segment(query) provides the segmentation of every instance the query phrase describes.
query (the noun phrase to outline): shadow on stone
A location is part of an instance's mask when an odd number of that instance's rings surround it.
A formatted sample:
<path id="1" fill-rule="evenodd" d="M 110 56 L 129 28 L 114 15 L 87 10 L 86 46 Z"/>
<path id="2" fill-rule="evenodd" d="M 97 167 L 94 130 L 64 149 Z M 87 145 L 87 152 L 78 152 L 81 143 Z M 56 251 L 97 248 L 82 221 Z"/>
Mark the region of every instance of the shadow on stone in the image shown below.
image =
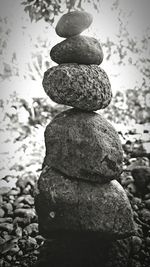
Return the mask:
<path id="1" fill-rule="evenodd" d="M 36 264 L 34 267 L 60 267 L 58 266 L 65 267 L 129 267 L 129 257 L 131 245 L 131 238 L 109 242 L 102 240 L 100 240 L 94 236 L 94 237 L 88 235 L 83 237 L 75 236 L 72 237 L 65 234 L 55 239 L 51 240 L 47 240 L 41 250 L 38 262 Z"/>

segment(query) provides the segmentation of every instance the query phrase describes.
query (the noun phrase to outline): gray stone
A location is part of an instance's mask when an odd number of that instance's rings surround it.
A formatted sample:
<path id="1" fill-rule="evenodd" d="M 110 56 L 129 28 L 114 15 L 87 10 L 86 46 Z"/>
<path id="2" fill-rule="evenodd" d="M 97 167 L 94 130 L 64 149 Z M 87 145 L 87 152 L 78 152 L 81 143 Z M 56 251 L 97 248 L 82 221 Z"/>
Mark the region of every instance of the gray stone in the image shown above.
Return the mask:
<path id="1" fill-rule="evenodd" d="M 18 208 L 14 210 L 14 215 L 17 216 L 19 215 L 21 217 L 26 217 L 30 218 L 31 221 L 36 216 L 34 210 L 31 208 Z"/>
<path id="2" fill-rule="evenodd" d="M 147 186 L 150 182 L 150 167 L 144 166 L 137 166 L 132 169 L 131 173 L 135 181 L 135 185 L 137 186 L 139 191 L 143 193 L 145 193 L 145 192 L 147 188 Z"/>
<path id="3" fill-rule="evenodd" d="M 45 91 L 50 98 L 57 103 L 67 105 L 88 111 L 96 110 L 104 108 L 108 106 L 111 100 L 112 96 L 111 86 L 107 75 L 104 70 L 102 70 L 99 66 L 95 65 L 83 65 L 67 63 L 55 66 L 47 70 L 44 75 L 43 82 L 43 86 Z"/>
<path id="4" fill-rule="evenodd" d="M 150 208 L 150 199 L 148 199 L 146 200 L 145 201 L 146 206 L 149 210 Z"/>
<path id="5" fill-rule="evenodd" d="M 59 35 L 61 37 L 67 38 L 81 33 L 82 32 L 90 26 L 93 20 L 93 18 L 91 14 L 83 11 L 73 11 L 63 15 L 59 20 L 57 24 L 55 29 L 58 36 Z"/>
<path id="6" fill-rule="evenodd" d="M 0 223 L 0 231 L 3 231 L 12 232 L 14 228 L 12 223 L 11 223 L 3 222 L 5 223 Z"/>
<path id="7" fill-rule="evenodd" d="M 132 239 L 132 253 L 135 254 L 139 253 L 140 249 L 141 251 L 142 243 L 142 239 L 141 238 L 137 236 L 133 236 Z"/>
<path id="8" fill-rule="evenodd" d="M 38 215 L 40 233 L 46 238 L 51 237 L 57 233 L 58 235 L 64 232 L 69 233 L 78 233 L 81 235 L 87 233 L 91 233 L 108 240 L 121 238 L 130 236 L 134 231 L 133 218 L 130 204 L 125 192 L 121 185 L 115 180 L 111 181 L 110 183 L 106 183 L 102 185 L 94 183 L 88 183 L 84 181 L 75 180 L 71 180 L 59 173 L 46 166 L 45 167 L 38 181 L 38 187 L 39 191 L 35 199 L 36 210 Z"/>
<path id="9" fill-rule="evenodd" d="M 24 232 L 26 235 L 35 236 L 38 234 L 38 224 L 36 223 L 32 223 L 28 225 L 24 228 Z"/>
<path id="10" fill-rule="evenodd" d="M 50 53 L 51 59 L 58 64 L 67 63 L 89 64 L 96 64 L 98 65 L 102 63 L 103 59 L 103 52 L 100 44 L 98 40 L 94 38 L 78 35 L 69 38 L 57 44 L 52 48 Z"/>
<path id="11" fill-rule="evenodd" d="M 145 208 L 141 209 L 139 212 L 140 218 L 144 223 L 148 223 L 149 225 L 150 221 L 150 210 Z"/>
<path id="12" fill-rule="evenodd" d="M 107 182 L 113 179 L 117 179 L 122 171 L 122 166 L 123 156 L 121 143 L 118 134 L 110 123 L 99 114 L 92 112 L 84 112 L 74 109 L 70 109 L 57 115 L 47 127 L 45 132 L 46 154 L 44 164 L 52 167 L 68 176 L 92 181 L 102 183 Z"/>
<path id="13" fill-rule="evenodd" d="M 0 209 L 0 218 L 4 217 L 5 213 L 5 212 L 1 207 Z"/>

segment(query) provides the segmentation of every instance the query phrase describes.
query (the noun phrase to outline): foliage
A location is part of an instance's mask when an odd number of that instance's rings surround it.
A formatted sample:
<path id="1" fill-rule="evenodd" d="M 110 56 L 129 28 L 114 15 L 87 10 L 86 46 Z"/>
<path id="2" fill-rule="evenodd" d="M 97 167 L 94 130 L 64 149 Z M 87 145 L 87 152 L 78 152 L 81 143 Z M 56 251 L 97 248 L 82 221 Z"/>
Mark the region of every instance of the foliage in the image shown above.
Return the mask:
<path id="1" fill-rule="evenodd" d="M 127 89 L 125 92 L 117 91 L 115 95 L 114 95 L 110 105 L 103 111 L 103 113 L 107 119 L 114 122 L 115 123 L 119 124 L 123 123 L 125 125 L 129 128 L 131 125 L 140 124 L 150 123 L 150 115 L 149 117 L 150 111 L 150 94 L 149 90 L 144 90 L 144 92 L 141 90 L 137 89 L 133 88 L 135 89 Z"/>
<path id="2" fill-rule="evenodd" d="M 150 40 L 150 29 L 148 28 L 143 32 L 142 36 L 132 36 L 128 29 L 128 24 L 131 14 L 127 14 L 120 6 L 120 0 L 112 0 L 110 3 L 110 7 L 114 15 L 118 20 L 119 29 L 116 29 L 116 34 L 114 40 L 108 36 L 102 43 L 107 65 L 118 66 L 120 73 L 124 69 L 126 70 L 131 67 L 136 69 L 139 76 L 133 76 L 133 86 L 129 87 L 126 84 L 126 80 L 121 81 L 123 83 L 117 82 L 118 92 L 114 93 L 112 101 L 110 105 L 104 112 L 108 119 L 118 123 L 123 122 L 127 124 L 132 121 L 140 123 L 150 122 L 149 114 L 150 110 L 150 93 L 149 88 L 150 66 L 149 54 Z M 51 66 L 52 62 L 50 60 L 48 51 L 51 46 L 52 39 L 49 33 L 49 28 L 46 34 L 44 28 L 48 23 L 43 24 L 43 32 L 39 34 L 39 28 L 37 31 L 37 36 L 35 40 L 33 40 L 32 35 L 29 31 L 29 27 L 22 26 L 22 32 L 20 38 L 24 35 L 25 37 L 25 46 L 29 52 L 28 56 L 24 55 L 24 60 L 21 65 L 22 54 L 21 52 L 19 58 L 17 48 L 14 47 L 14 50 L 8 58 L 8 47 L 10 43 L 10 37 L 12 34 L 11 24 L 8 18 L 0 18 L 0 43 L 1 47 L 0 52 L 0 60 L 2 68 L 0 75 L 2 79 L 7 79 L 16 76 L 20 77 L 20 81 L 22 78 L 22 86 L 24 80 L 29 78 L 38 82 L 41 83 L 44 71 Z M 40 0 L 27 0 L 23 2 L 25 10 L 29 13 L 31 20 L 35 20 L 37 25 L 43 19 L 53 24 L 55 18 L 65 11 L 76 9 L 83 9 L 88 4 L 97 11 L 101 1 L 99 0 L 92 1 L 87 0 L 77 1 L 66 1 L 60 0 L 56 1 Z M 124 91 L 121 87 L 124 82 Z M 22 52 L 27 52 L 22 49 Z"/>
<path id="3" fill-rule="evenodd" d="M 83 9 L 83 5 L 91 3 L 96 10 L 100 9 L 98 8 L 100 0 L 64 0 L 66 1 L 60 0 L 25 0 L 27 1 L 23 1 L 23 5 L 25 5 L 25 11 L 28 12 L 32 22 L 32 20 L 33 20 L 37 21 L 43 18 L 47 22 L 53 23 L 55 19 L 56 16 L 65 11 L 68 10 L 68 12 L 72 10 L 77 9 L 81 10 Z"/>
<path id="4" fill-rule="evenodd" d="M 23 24 L 22 29 L 19 38 L 21 39 L 25 38 L 22 48 L 21 46 L 19 52 L 16 45 L 16 47 L 11 44 L 13 39 L 13 33 L 11 26 L 11 21 L 9 21 L 9 18 L 5 17 L 4 18 L 0 17 L 0 68 L 0 77 L 3 79 L 7 79 L 11 77 L 17 76 L 23 79 L 29 78 L 32 80 L 37 80 L 42 79 L 45 70 L 50 67 L 50 61 L 47 55 L 47 48 L 50 47 L 50 42 L 47 37 L 42 38 L 39 34 L 34 41 L 33 38 L 30 34 L 25 34 L 27 33 L 26 28 Z"/>

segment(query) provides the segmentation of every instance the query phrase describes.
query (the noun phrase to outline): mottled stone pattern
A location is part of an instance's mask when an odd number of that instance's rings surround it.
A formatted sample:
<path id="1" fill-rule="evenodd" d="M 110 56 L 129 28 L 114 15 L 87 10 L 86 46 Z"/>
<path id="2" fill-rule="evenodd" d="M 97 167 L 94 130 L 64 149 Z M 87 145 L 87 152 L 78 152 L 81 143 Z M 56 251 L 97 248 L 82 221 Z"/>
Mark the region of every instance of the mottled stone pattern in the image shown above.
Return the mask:
<path id="1" fill-rule="evenodd" d="M 128 199 L 121 185 L 115 180 L 102 185 L 94 183 L 93 184 L 82 181 L 68 179 L 63 175 L 46 166 L 43 171 L 38 182 L 38 186 L 40 193 L 37 197 L 37 208 L 39 216 L 39 223 L 40 229 L 43 235 L 48 238 L 51 238 L 54 233 L 59 232 L 61 233 L 66 232 L 76 232 L 82 234 L 87 232 L 96 233 L 96 236 L 111 239 L 123 238 L 131 235 L 134 231 L 133 221 L 131 220 L 132 212 Z"/>
<path id="2" fill-rule="evenodd" d="M 67 105 L 84 110 L 88 111 L 101 109 L 106 107 L 110 103 L 112 96 L 111 86 L 107 75 L 104 70 L 102 70 L 99 66 L 93 65 L 85 65 L 73 64 L 62 64 L 58 66 L 55 66 L 47 70 L 44 75 L 43 84 L 45 91 L 50 98 L 54 101 L 58 103 Z"/>
<path id="3" fill-rule="evenodd" d="M 102 63 L 103 59 L 103 52 L 100 44 L 98 40 L 94 38 L 85 36 L 78 35 L 66 39 L 63 41 L 57 44 L 52 48 L 50 53 L 51 59 L 58 64 L 67 63 L 89 64 L 96 64 L 98 65 Z"/>
<path id="4" fill-rule="evenodd" d="M 75 12 L 70 12 L 63 15 L 58 22 L 55 29 L 58 36 L 59 35 L 61 37 L 67 38 L 81 33 L 82 32 L 90 26 L 93 20 L 93 19 L 92 15 L 87 12 L 77 11 L 73 11 Z"/>
<path id="5" fill-rule="evenodd" d="M 51 166 L 65 174 L 71 177 L 93 181 L 100 183 L 107 182 L 113 179 L 117 179 L 122 171 L 122 163 L 123 155 L 121 143 L 117 133 L 111 124 L 99 114 L 92 112 L 81 112 L 80 110 L 70 109 L 56 116 L 52 122 L 47 127 L 45 133 L 46 152 L 45 163 L 46 165 Z"/>

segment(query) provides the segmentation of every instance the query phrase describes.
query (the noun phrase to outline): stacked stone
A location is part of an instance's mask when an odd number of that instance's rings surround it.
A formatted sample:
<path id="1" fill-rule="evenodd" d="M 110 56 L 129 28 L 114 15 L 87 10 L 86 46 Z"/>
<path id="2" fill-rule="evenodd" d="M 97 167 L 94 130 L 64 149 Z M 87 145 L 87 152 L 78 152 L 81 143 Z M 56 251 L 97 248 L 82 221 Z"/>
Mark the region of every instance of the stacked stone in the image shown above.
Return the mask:
<path id="1" fill-rule="evenodd" d="M 45 133 L 46 155 L 44 161 L 44 168 L 38 182 L 38 193 L 35 199 L 36 208 L 39 219 L 39 228 L 42 235 L 48 239 L 53 239 L 49 246 L 48 259 L 44 266 L 59 266 L 61 261 L 61 266 L 100 266 L 125 267 L 128 263 L 130 237 L 134 231 L 133 221 L 131 208 L 125 192 L 117 180 L 122 172 L 122 164 L 123 156 L 121 143 L 117 133 L 111 124 L 99 114 L 92 111 L 104 108 L 110 103 L 112 95 L 111 86 L 107 74 L 99 66 L 103 60 L 103 52 L 100 43 L 94 38 L 79 35 L 82 31 L 89 27 L 92 22 L 92 16 L 86 12 L 75 11 L 66 14 L 61 17 L 56 27 L 56 33 L 60 36 L 66 39 L 53 47 L 50 53 L 52 60 L 59 64 L 47 70 L 44 75 L 43 86 L 49 97 L 55 102 L 74 107 L 57 115 L 47 127 Z"/>

